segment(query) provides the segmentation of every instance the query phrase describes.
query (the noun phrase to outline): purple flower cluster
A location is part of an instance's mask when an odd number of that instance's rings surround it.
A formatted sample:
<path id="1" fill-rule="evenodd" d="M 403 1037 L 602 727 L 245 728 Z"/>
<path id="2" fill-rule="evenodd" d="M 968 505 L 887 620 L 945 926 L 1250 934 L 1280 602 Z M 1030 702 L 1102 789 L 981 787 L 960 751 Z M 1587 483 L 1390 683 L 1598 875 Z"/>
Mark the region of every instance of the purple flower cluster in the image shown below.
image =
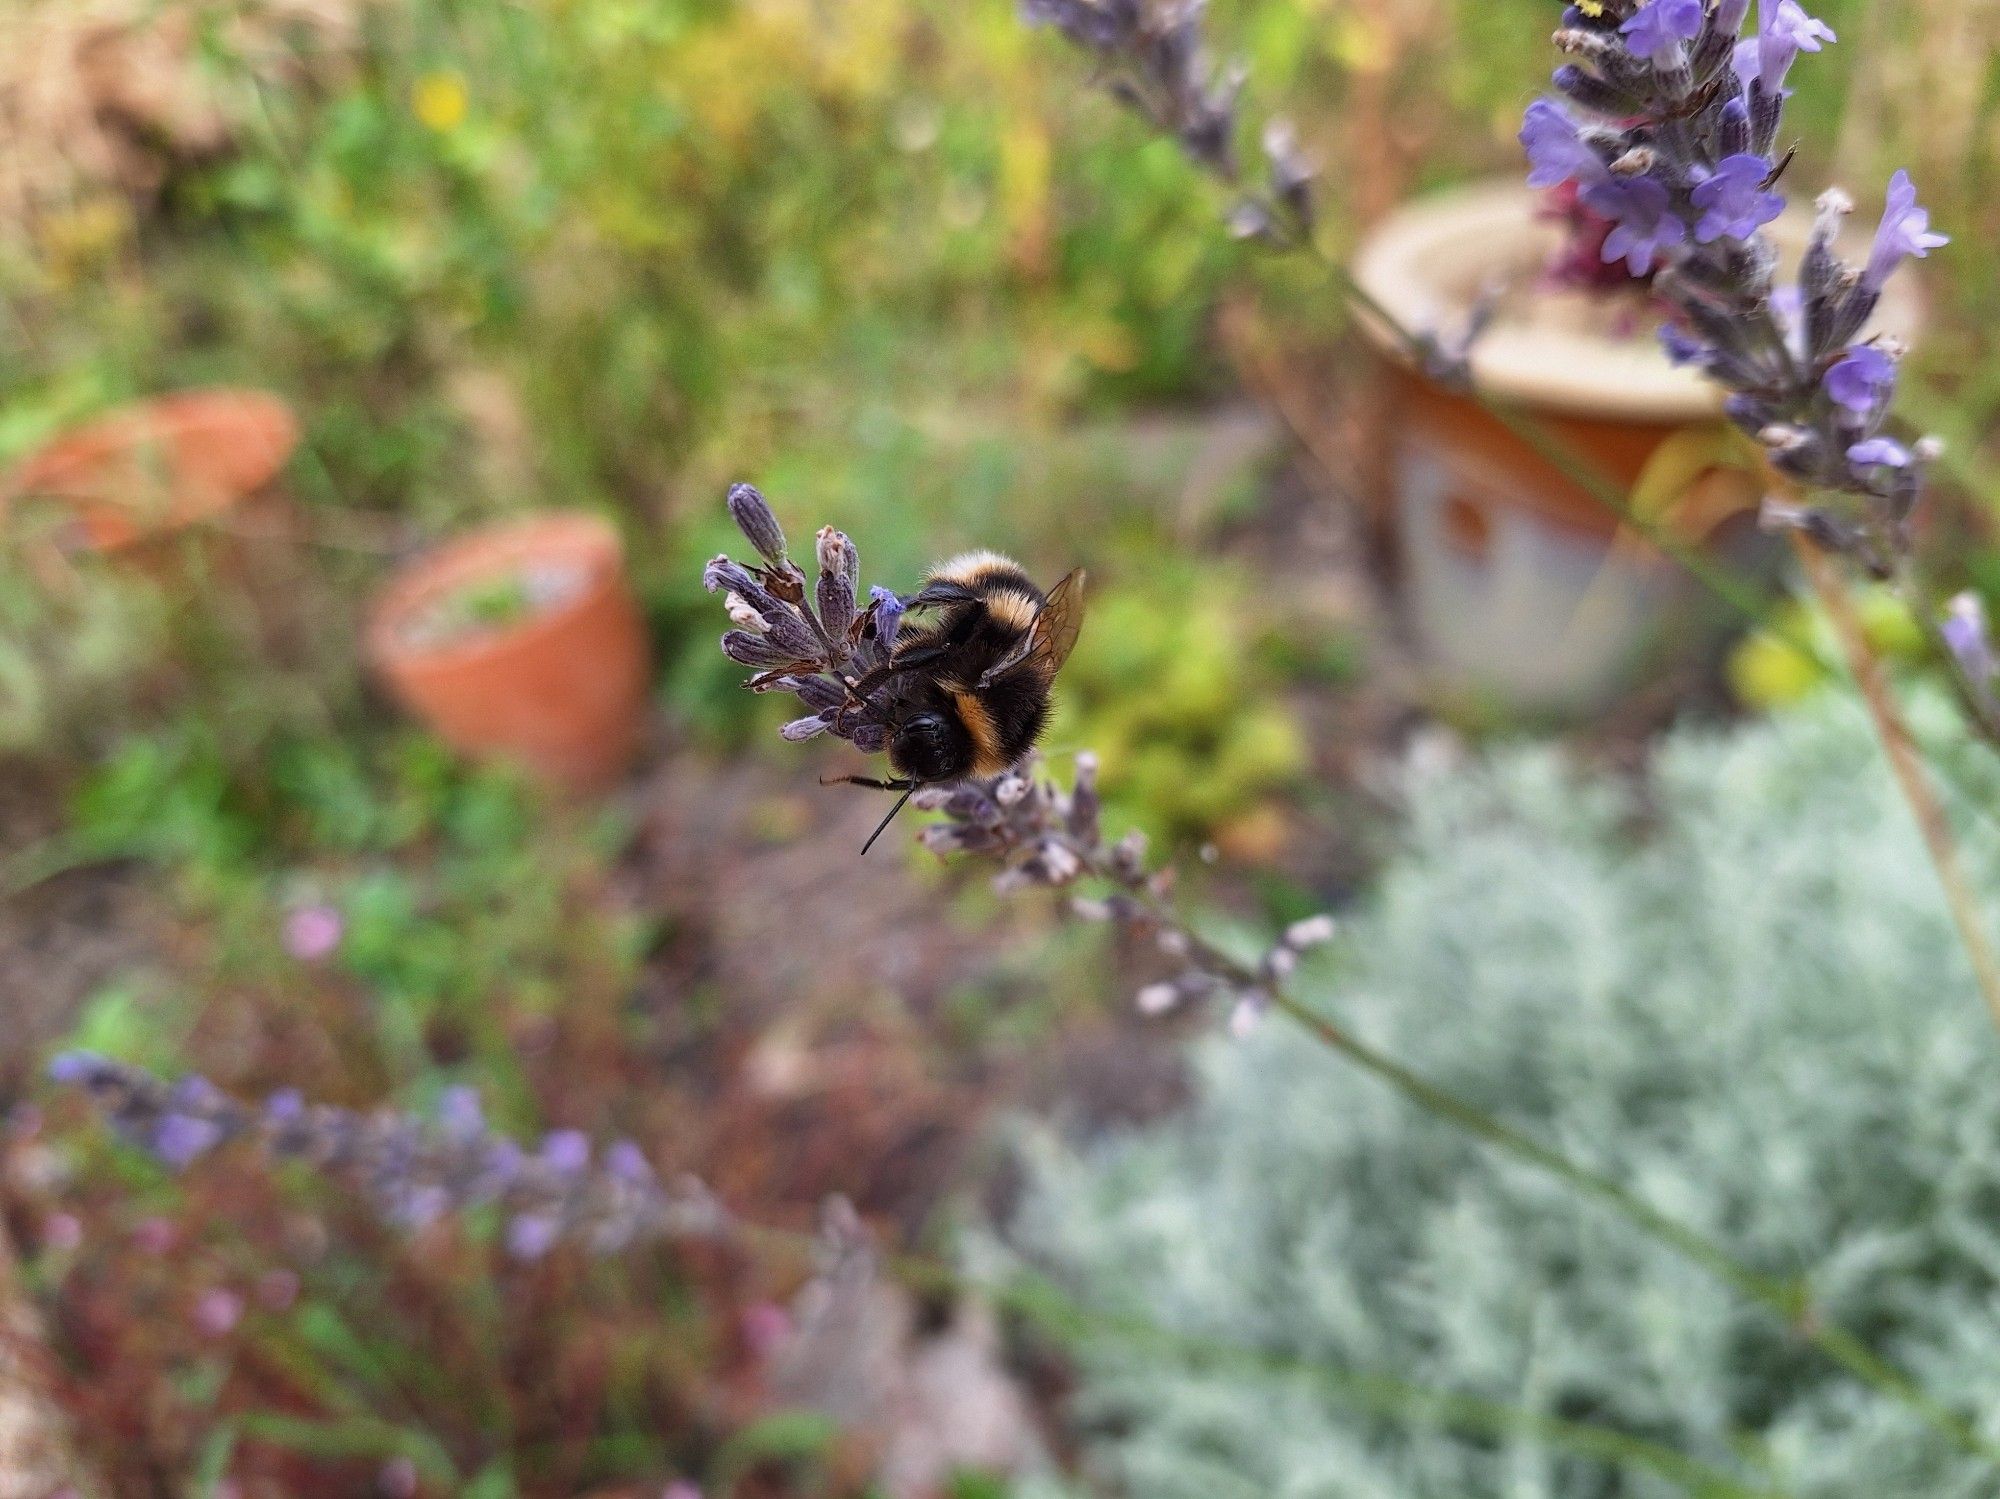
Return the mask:
<path id="1" fill-rule="evenodd" d="M 920 834 L 921 843 L 936 855 L 981 858 L 1000 865 L 994 884 L 1003 894 L 1030 888 L 1067 889 L 1087 881 L 1104 888 L 1103 893 L 1074 895 L 1070 907 L 1080 918 L 1111 923 L 1129 942 L 1158 951 L 1168 964 L 1167 974 L 1138 991 L 1137 1006 L 1148 1015 L 1162 1014 L 1192 1002 L 1226 1000 L 1232 1005 L 1231 1027 L 1241 1032 L 1262 1017 L 1303 953 L 1332 939 L 1335 928 L 1330 916 L 1293 923 L 1257 963 L 1242 962 L 1192 934 L 1174 915 L 1169 901 L 1176 881 L 1172 869 L 1148 867 L 1146 836 L 1136 831 L 1107 842 L 1101 823 L 1095 755 L 1081 753 L 1068 792 L 1033 764 L 995 779 L 918 792 L 912 804 L 944 815 Z"/>
<path id="2" fill-rule="evenodd" d="M 722 592 L 734 627 L 722 636 L 721 647 L 732 661 L 758 670 L 747 685 L 756 692 L 781 691 L 796 695 L 811 713 L 784 725 L 780 733 L 789 740 L 803 740 L 829 733 L 848 740 L 867 754 L 886 748 L 890 721 L 880 688 L 905 608 L 896 593 L 875 587 L 865 607 L 858 602 L 860 558 L 848 536 L 830 527 L 820 530 L 816 543 L 817 583 L 809 588 L 805 574 L 790 560 L 782 528 L 766 498 L 750 484 L 736 484 L 727 497 L 730 514 L 763 561 L 761 566 L 744 566 L 720 554 L 705 567 L 704 583 L 710 592 Z"/>
<path id="3" fill-rule="evenodd" d="M 1603 0 L 1569 7 L 1555 41 L 1572 59 L 1553 74 L 1555 93 L 1530 105 L 1521 132 L 1534 187 L 1573 185 L 1583 206 L 1613 222 L 1601 256 L 1639 276 L 1650 273 L 1671 317 L 1662 338 L 1675 360 L 1697 366 L 1728 388 L 1731 419 L 1761 441 L 1778 469 L 1808 488 L 1831 492 L 1832 505 L 1775 505 L 1772 519 L 1796 524 L 1886 573 L 1908 548 L 1908 525 L 1934 443 L 1905 444 L 1885 434 L 1901 350 L 1889 340 L 1864 336 L 1887 280 L 1902 264 L 1948 242 L 1933 231 L 1906 172 L 1895 174 L 1868 261 L 1855 267 L 1836 254 L 1835 241 L 1853 204 L 1838 192 L 1825 195 L 1795 286 L 1777 285 L 1777 253 L 1764 230 L 1785 208 L 1777 150 L 1789 75 L 1798 58 L 1836 41 L 1833 31 L 1795 0 L 1757 0 L 1754 28 L 1742 35 L 1751 0 Z"/>
<path id="4" fill-rule="evenodd" d="M 448 1214 L 492 1204 L 504 1215 L 506 1248 L 517 1259 L 535 1261 L 566 1241 L 603 1255 L 642 1241 L 673 1237 L 709 1237 L 726 1229 L 726 1215 L 704 1186 L 690 1178 L 664 1185 L 636 1144 L 618 1140 L 594 1160 L 591 1142 L 578 1131 L 555 1131 L 532 1150 L 488 1127 L 477 1096 L 470 1089 L 448 1089 L 431 1118 L 387 1111 L 370 1114 L 306 1102 L 295 1090 L 281 1090 L 256 1106 L 234 1098 L 197 1075 L 167 1082 L 141 1069 L 88 1053 L 72 1052 L 56 1057 L 49 1070 L 53 1081 L 85 1090 L 122 1138 L 178 1172 L 227 1143 L 246 1140 L 272 1161 L 302 1162 L 324 1173 L 358 1183 L 384 1219 L 414 1231 Z"/>
<path id="5" fill-rule="evenodd" d="M 1208 0 L 1020 0 L 1020 13 L 1029 26 L 1049 26 L 1096 59 L 1114 96 L 1154 127 L 1173 135 L 1191 160 L 1231 188 L 1246 188 L 1236 149 L 1239 98 L 1246 73 L 1240 66 L 1219 69 L 1210 61 L 1203 33 Z M 1296 243 L 1310 237 L 1314 221 L 1313 172 L 1298 148 L 1294 131 L 1279 119 L 1263 131 L 1263 181 L 1245 192 L 1231 215 L 1231 228 L 1241 237 Z"/>

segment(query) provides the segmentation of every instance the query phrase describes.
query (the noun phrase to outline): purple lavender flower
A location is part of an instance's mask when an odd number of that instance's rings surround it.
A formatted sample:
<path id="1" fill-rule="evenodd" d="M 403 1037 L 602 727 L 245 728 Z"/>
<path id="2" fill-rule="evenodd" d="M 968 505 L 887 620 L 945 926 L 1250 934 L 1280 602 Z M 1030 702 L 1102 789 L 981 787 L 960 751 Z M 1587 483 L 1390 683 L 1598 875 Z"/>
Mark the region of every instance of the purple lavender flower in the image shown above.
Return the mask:
<path id="1" fill-rule="evenodd" d="M 634 1146 L 614 1147 L 602 1170 L 591 1170 L 589 1140 L 576 1131 L 554 1131 L 533 1156 L 508 1137 L 472 1127 L 477 1101 L 447 1095 L 445 1118 L 387 1112 L 362 1114 L 285 1097 L 284 1107 L 246 1105 L 197 1077 L 170 1085 L 137 1068 L 83 1052 L 58 1057 L 50 1072 L 87 1092 L 120 1136 L 178 1169 L 224 1140 L 244 1139 L 269 1159 L 298 1162 L 360 1185 L 377 1212 L 396 1226 L 417 1230 L 450 1212 L 495 1203 L 507 1217 L 507 1250 L 517 1258 L 537 1259 L 562 1243 L 576 1242 L 601 1255 L 642 1240 L 715 1235 L 728 1225 L 726 1215 L 701 1183 L 685 1180 L 667 1186 L 656 1178 Z"/>
<path id="2" fill-rule="evenodd" d="M 1908 170 L 1899 170 L 1891 179 L 1884 212 L 1867 266 L 1863 272 L 1862 283 L 1869 291 L 1879 292 L 1906 257 L 1927 258 L 1929 251 L 1950 244 L 1949 236 L 1931 232 L 1929 213 L 1918 204 L 1916 191 Z"/>
<path id="3" fill-rule="evenodd" d="M 1706 368 L 1714 361 L 1715 352 L 1711 345 L 1694 336 L 1677 324 L 1669 322 L 1661 325 L 1658 336 L 1663 349 L 1671 362 L 1678 366 Z"/>
<path id="4" fill-rule="evenodd" d="M 1519 136 L 1531 163 L 1529 186 L 1537 188 L 1553 188 L 1572 181 L 1592 184 L 1608 176 L 1602 161 L 1581 136 L 1577 123 L 1567 110 L 1554 101 L 1543 97 L 1529 106 Z"/>
<path id="5" fill-rule="evenodd" d="M 606 1150 L 604 1159 L 605 1169 L 613 1178 L 631 1185 L 642 1186 L 652 1182 L 654 1174 L 650 1163 L 639 1146 L 629 1139 L 620 1139 L 613 1142 Z"/>
<path id="6" fill-rule="evenodd" d="M 539 1212 L 517 1214 L 508 1224 L 506 1238 L 508 1254 L 517 1260 L 530 1261 L 541 1259 L 552 1250 L 561 1237 L 561 1223 L 553 1214 Z"/>
<path id="7" fill-rule="evenodd" d="M 541 1161 L 552 1170 L 566 1176 L 579 1174 L 588 1168 L 591 1152 L 590 1140 L 579 1130 L 559 1130 L 546 1135 L 541 1148 Z"/>
<path id="8" fill-rule="evenodd" d="M 1944 643 L 1970 682 L 1982 687 L 1991 683 L 2000 665 L 1996 661 L 1984 604 L 1979 595 L 1968 591 L 1955 596 L 1948 604 L 1940 629 Z"/>
<path id="9" fill-rule="evenodd" d="M 64 1086 L 84 1085 L 104 1064 L 104 1059 L 94 1053 L 82 1051 L 67 1051 L 59 1054 L 50 1061 L 46 1072 L 51 1081 Z"/>
<path id="10" fill-rule="evenodd" d="M 1732 56 L 1732 66 L 1735 77 L 1740 87 L 1747 91 L 1753 82 L 1758 81 L 1760 73 L 1760 42 L 1758 37 L 1753 35 L 1740 41 L 1734 49 Z"/>
<path id="11" fill-rule="evenodd" d="M 477 1090 L 467 1086 L 454 1086 L 444 1090 L 439 1099 L 437 1113 L 439 1125 L 449 1138 L 470 1140 L 484 1134 L 486 1129 L 485 1115 Z"/>
<path id="12" fill-rule="evenodd" d="M 1663 184 L 1647 176 L 1612 176 L 1586 187 L 1582 197 L 1585 205 L 1616 224 L 1606 240 L 1601 255 L 1607 265 L 1623 260 L 1634 276 L 1644 276 L 1671 250 L 1686 242 L 1687 227 L 1671 210 L 1671 195 Z"/>
<path id="13" fill-rule="evenodd" d="M 1719 0 L 1716 11 L 1716 22 L 1718 30 L 1726 35 L 1733 35 L 1739 32 L 1749 9 L 1750 0 Z"/>
<path id="14" fill-rule="evenodd" d="M 1704 0 L 1648 0 L 1620 27 L 1631 51 L 1661 70 L 1682 66 L 1686 59 L 1685 44 L 1700 37 L 1705 23 Z"/>
<path id="15" fill-rule="evenodd" d="M 1819 53 L 1824 44 L 1838 41 L 1835 33 L 1823 22 L 1808 15 L 1797 0 L 1781 0 L 1774 6 L 1767 0 L 1759 0 L 1759 28 L 1757 40 L 1758 78 L 1766 94 L 1773 97 L 1778 95 L 1792 66 L 1801 52 Z"/>
<path id="16" fill-rule="evenodd" d="M 1705 245 L 1723 237 L 1745 241 L 1784 212 L 1785 198 L 1765 189 L 1773 168 L 1769 158 L 1752 153 L 1737 153 L 1724 158 L 1692 189 L 1692 203 L 1704 212 L 1695 229 L 1696 240 Z"/>
<path id="17" fill-rule="evenodd" d="M 1828 370 L 1824 383 L 1828 395 L 1837 405 L 1864 418 L 1872 415 L 1884 406 L 1895 384 L 1897 367 L 1895 359 L 1879 346 L 1869 344 L 1854 346 Z"/>
<path id="18" fill-rule="evenodd" d="M 1850 462 L 1861 468 L 1875 467 L 1908 468 L 1914 461 L 1911 451 L 1901 443 L 1888 437 L 1876 437 L 1850 446 L 1846 452 Z"/>
<path id="19" fill-rule="evenodd" d="M 162 1162 L 175 1171 L 182 1171 L 223 1141 L 223 1129 L 212 1120 L 171 1111 L 161 1118 L 154 1129 L 150 1143 L 151 1150 Z"/>

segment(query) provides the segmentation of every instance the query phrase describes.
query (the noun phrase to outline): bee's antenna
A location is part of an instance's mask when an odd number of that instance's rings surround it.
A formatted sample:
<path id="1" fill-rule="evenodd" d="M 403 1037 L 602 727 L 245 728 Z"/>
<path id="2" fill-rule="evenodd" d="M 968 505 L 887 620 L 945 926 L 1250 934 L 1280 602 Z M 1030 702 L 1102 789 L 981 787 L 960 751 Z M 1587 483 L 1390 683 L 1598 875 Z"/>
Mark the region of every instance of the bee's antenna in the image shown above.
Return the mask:
<path id="1" fill-rule="evenodd" d="M 874 844 L 912 797 L 916 787 L 911 785 L 903 794 L 870 836 L 860 852 L 865 857 Z"/>
<path id="2" fill-rule="evenodd" d="M 865 856 L 896 816 L 910 800 L 919 784 L 912 780 L 886 781 L 850 775 L 829 779 L 822 776 L 820 784 L 824 786 L 845 784 L 856 785 L 869 789 L 901 791 L 902 796 L 869 837 L 861 852 Z"/>

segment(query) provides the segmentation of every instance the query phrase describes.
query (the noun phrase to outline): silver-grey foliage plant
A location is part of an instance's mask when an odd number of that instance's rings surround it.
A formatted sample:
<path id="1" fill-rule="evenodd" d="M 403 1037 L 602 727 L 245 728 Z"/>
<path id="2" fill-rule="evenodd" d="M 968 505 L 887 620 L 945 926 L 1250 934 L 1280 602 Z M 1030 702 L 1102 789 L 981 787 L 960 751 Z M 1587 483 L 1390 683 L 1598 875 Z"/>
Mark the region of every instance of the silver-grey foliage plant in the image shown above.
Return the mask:
<path id="1" fill-rule="evenodd" d="M 2000 1433 L 2000 1040 L 1977 1005 L 1931 870 L 1858 709 L 1834 703 L 1727 738 L 1683 732 L 1667 742 L 1643 794 L 1578 779 L 1541 751 L 1429 780 L 1410 798 L 1411 840 L 1309 1000 L 1462 1096 L 1592 1164 L 1774 1275 L 1807 1278 L 1815 1306 L 1864 1335 L 1990 1438 Z M 1992 1496 L 1993 1471 L 1818 1359 L 1789 1332 L 1630 1228 L 1328 1060 L 1295 1028 L 1273 1026 L 1200 1052 L 1197 1106 L 1160 1128 L 1080 1150 L 1043 1136 L 1031 1145 L 1032 1189 L 1011 1233 L 1093 1307 L 1132 1311 L 1184 1335 L 1611 1426 L 1741 1475 L 1747 1491 L 1807 1496 Z M 1104 1474 L 1145 1499 L 1603 1499 L 1685 1492 L 1664 1480 L 1511 1435 L 1466 1438 L 1410 1412 L 1367 1414 L 1303 1377 L 1258 1378 L 1102 1338 L 1084 1345 L 1077 1408 Z M 1981 891 L 2000 895 L 1994 824 L 1978 817 L 1969 853 Z"/>

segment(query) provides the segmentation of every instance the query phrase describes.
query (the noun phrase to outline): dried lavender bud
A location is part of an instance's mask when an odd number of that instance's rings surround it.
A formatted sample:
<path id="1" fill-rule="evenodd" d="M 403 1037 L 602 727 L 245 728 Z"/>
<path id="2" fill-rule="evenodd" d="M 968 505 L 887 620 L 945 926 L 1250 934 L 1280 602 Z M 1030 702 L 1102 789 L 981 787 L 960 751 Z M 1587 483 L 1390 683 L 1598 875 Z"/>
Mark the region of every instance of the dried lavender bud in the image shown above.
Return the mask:
<path id="1" fill-rule="evenodd" d="M 1285 944 L 1296 951 L 1305 951 L 1331 942 L 1336 935 L 1337 925 L 1332 916 L 1323 914 L 1295 922 L 1286 929 L 1283 938 Z"/>
<path id="2" fill-rule="evenodd" d="M 730 591 L 725 597 L 725 606 L 732 621 L 746 632 L 760 635 L 768 632 L 769 626 L 764 616 L 739 594 Z"/>
<path id="3" fill-rule="evenodd" d="M 888 675 L 877 670 L 886 664 L 903 608 L 894 593 L 875 588 L 865 609 L 857 607 L 860 561 L 850 538 L 830 527 L 820 530 L 815 548 L 820 577 L 809 599 L 804 575 L 781 554 L 763 550 L 763 543 L 778 535 L 775 518 L 762 522 L 770 507 L 756 491 L 740 484 L 730 491 L 730 509 L 770 565 L 751 569 L 720 555 L 704 569 L 704 585 L 712 592 L 723 592 L 731 617 L 740 627 L 722 636 L 722 650 L 734 661 L 759 671 L 746 685 L 757 692 L 787 692 L 798 696 L 810 714 L 783 725 L 780 736 L 795 741 L 827 734 L 845 739 L 865 753 L 878 753 L 887 745 L 889 717 Z"/>
<path id="4" fill-rule="evenodd" d="M 761 668 L 777 668 L 799 664 L 802 658 L 775 645 L 763 634 L 752 634 L 746 631 L 734 630 L 725 633 L 721 638 L 721 648 L 731 659 L 743 665 Z"/>
<path id="5" fill-rule="evenodd" d="M 358 1185 L 385 1222 L 414 1231 L 449 1213 L 492 1204 L 505 1215 L 507 1248 L 516 1258 L 536 1259 L 565 1242 L 605 1255 L 642 1241 L 718 1235 L 727 1228 L 727 1216 L 706 1188 L 688 1178 L 668 1188 L 658 1181 L 636 1145 L 619 1141 L 594 1168 L 589 1140 L 577 1131 L 553 1131 L 533 1154 L 486 1126 L 474 1094 L 452 1089 L 432 1118 L 388 1112 L 365 1115 L 334 1107 L 307 1104 L 295 1090 L 280 1090 L 258 1107 L 236 1100 L 197 1076 L 168 1083 L 143 1070 L 83 1052 L 56 1057 L 49 1070 L 53 1082 L 85 1091 L 120 1137 L 178 1171 L 231 1142 L 250 1145 L 270 1161 L 296 1161 Z"/>
<path id="6" fill-rule="evenodd" d="M 818 533 L 816 555 L 819 574 L 816 595 L 821 620 L 828 633 L 838 640 L 847 635 L 855 619 L 859 576 L 858 553 L 847 535 L 827 526 Z"/>
<path id="7" fill-rule="evenodd" d="M 775 513 L 759 490 L 745 482 L 731 486 L 727 499 L 727 507 L 736 524 L 758 553 L 771 565 L 784 565 L 787 555 L 786 540 Z"/>

